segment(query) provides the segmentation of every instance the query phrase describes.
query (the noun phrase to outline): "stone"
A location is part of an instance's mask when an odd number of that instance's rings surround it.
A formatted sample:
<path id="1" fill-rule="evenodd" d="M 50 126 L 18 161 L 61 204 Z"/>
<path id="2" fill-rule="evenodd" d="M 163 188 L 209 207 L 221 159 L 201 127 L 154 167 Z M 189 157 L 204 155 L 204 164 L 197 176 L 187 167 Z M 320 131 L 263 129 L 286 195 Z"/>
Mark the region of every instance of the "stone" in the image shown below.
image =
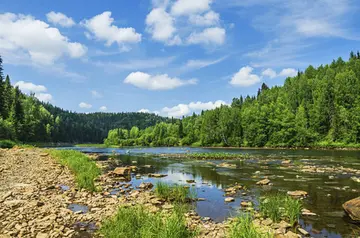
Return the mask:
<path id="1" fill-rule="evenodd" d="M 356 177 L 351 177 L 351 181 L 352 180 L 356 182 L 360 183 L 360 178 Z"/>
<path id="2" fill-rule="evenodd" d="M 342 205 L 343 208 L 352 220 L 359 222 L 360 222 L 360 197 L 356 197 L 358 198 L 355 198 L 346 202 Z"/>
<path id="3" fill-rule="evenodd" d="M 49 156 L 49 153 L 40 153 L 40 156 L 43 157 Z"/>
<path id="4" fill-rule="evenodd" d="M 304 197 L 308 195 L 309 194 L 305 191 L 297 190 L 295 191 L 288 191 L 287 194 L 291 196 L 298 197 Z"/>
<path id="5" fill-rule="evenodd" d="M 153 188 L 154 185 L 153 184 L 149 182 L 145 183 L 144 182 L 140 184 L 139 187 L 140 189 L 144 189 L 145 190 Z"/>
<path id="6" fill-rule="evenodd" d="M 250 202 L 243 201 L 239 204 L 243 207 L 252 207 L 252 202 L 248 201 Z"/>
<path id="7" fill-rule="evenodd" d="M 306 209 L 302 209 L 302 211 L 301 209 L 302 215 L 307 216 L 316 216 L 317 214 L 310 211 L 311 210 Z"/>
<path id="8" fill-rule="evenodd" d="M 291 231 L 289 231 L 283 236 L 286 238 L 299 238 L 300 237 L 301 238 L 301 236 Z"/>
<path id="9" fill-rule="evenodd" d="M 195 183 L 195 180 L 186 180 L 187 183 Z"/>
<path id="10" fill-rule="evenodd" d="M 217 167 L 232 168 L 236 168 L 237 167 L 236 164 L 231 164 L 224 162 L 226 163 L 222 163 L 218 165 L 217 166 Z"/>
<path id="11" fill-rule="evenodd" d="M 166 177 L 168 175 L 164 174 L 149 174 L 149 177 L 153 177 L 158 178 Z"/>
<path id="12" fill-rule="evenodd" d="M 232 197 L 227 197 L 226 199 L 225 197 L 225 202 L 233 202 L 236 200 Z"/>
<path id="13" fill-rule="evenodd" d="M 122 176 L 124 177 L 130 175 L 131 171 L 131 169 L 127 167 L 118 167 L 114 169 L 113 174 L 115 174 L 117 176 Z"/>
<path id="14" fill-rule="evenodd" d="M 273 222 L 270 218 L 268 218 L 262 221 L 262 225 L 267 226 L 269 226 L 274 223 Z"/>
<path id="15" fill-rule="evenodd" d="M 264 186 L 262 185 L 267 185 L 271 182 L 270 181 L 269 179 L 264 179 L 262 180 L 257 182 L 256 184 L 259 185 Z"/>
<path id="16" fill-rule="evenodd" d="M 291 160 L 286 160 L 282 161 L 282 164 L 290 164 L 291 162 Z"/>
<path id="17" fill-rule="evenodd" d="M 310 235 L 307 231 L 300 227 L 299 226 L 298 230 L 301 234 L 305 236 L 309 236 Z"/>
<path id="18" fill-rule="evenodd" d="M 170 210 L 174 208 L 174 206 L 170 204 L 166 204 L 161 207 L 166 210 Z"/>
<path id="19" fill-rule="evenodd" d="M 47 238 L 48 236 L 49 235 L 45 233 L 41 233 L 41 232 L 37 234 L 36 237 L 37 238 Z"/>

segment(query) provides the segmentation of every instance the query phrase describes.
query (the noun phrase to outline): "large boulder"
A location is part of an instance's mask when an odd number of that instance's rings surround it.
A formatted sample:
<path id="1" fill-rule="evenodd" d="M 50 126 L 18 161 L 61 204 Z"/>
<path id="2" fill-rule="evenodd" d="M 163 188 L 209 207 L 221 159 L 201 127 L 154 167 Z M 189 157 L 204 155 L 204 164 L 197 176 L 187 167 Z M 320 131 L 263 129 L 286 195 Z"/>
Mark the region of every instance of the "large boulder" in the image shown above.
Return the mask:
<path id="1" fill-rule="evenodd" d="M 350 200 L 346 202 L 342 205 L 347 214 L 349 215 L 351 219 L 357 222 L 360 222 L 360 197 L 357 197 L 357 198 Z"/>
<path id="2" fill-rule="evenodd" d="M 117 169 L 116 167 L 112 173 L 117 176 L 123 176 L 121 177 L 129 176 L 131 172 L 131 168 L 127 167 L 117 167 Z"/>

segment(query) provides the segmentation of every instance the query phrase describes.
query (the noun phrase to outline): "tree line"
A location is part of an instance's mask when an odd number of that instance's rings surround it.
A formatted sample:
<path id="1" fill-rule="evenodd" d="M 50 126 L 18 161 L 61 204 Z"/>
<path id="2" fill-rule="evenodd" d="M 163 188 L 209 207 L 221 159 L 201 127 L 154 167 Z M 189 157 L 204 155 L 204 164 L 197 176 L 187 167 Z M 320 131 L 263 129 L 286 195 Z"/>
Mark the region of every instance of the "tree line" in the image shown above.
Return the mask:
<path id="1" fill-rule="evenodd" d="M 213 110 L 204 111 L 199 115 L 194 114 L 187 117 L 169 122 L 162 122 L 144 129 L 136 127 L 130 128 L 121 128 L 110 130 L 104 143 L 111 145 L 172 146 L 182 145 L 203 146 L 240 146 L 261 147 L 265 146 L 276 147 L 319 146 L 358 146 L 360 142 L 360 53 L 351 52 L 349 60 L 345 62 L 341 57 L 329 64 L 316 67 L 310 66 L 303 72 L 298 72 L 297 76 L 287 78 L 283 86 L 275 86 L 271 88 L 263 83 L 256 96 L 239 97 L 233 99 L 231 106 L 222 106 Z"/>
<path id="2" fill-rule="evenodd" d="M 130 129 L 134 126 L 144 129 L 159 122 L 167 121 L 168 119 L 154 114 L 144 113 L 77 113 L 65 110 L 48 103 L 41 102 L 36 98 L 34 94 L 26 95 L 20 91 L 20 89 L 11 85 L 10 79 L 9 75 L 4 76 L 3 62 L 0 55 L 0 140 L 6 139 L 24 142 L 54 142 L 77 143 L 102 143 L 111 129 L 120 127 Z"/>

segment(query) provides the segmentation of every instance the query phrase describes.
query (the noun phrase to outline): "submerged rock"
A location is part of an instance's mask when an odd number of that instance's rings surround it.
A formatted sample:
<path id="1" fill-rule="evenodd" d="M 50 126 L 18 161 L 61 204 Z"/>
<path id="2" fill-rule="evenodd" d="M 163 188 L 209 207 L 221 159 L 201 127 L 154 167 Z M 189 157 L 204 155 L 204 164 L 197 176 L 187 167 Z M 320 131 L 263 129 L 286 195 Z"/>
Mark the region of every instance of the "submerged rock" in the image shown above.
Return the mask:
<path id="1" fill-rule="evenodd" d="M 304 197 L 308 195 L 309 194 L 305 191 L 298 190 L 294 191 L 288 191 L 287 194 L 294 197 Z"/>
<path id="2" fill-rule="evenodd" d="M 344 209 L 351 219 L 357 222 L 360 222 L 360 197 L 357 197 L 357 198 L 350 200 L 346 202 L 342 205 Z"/>
<path id="3" fill-rule="evenodd" d="M 270 180 L 268 179 L 264 179 L 262 180 L 257 182 L 256 184 L 259 185 L 266 185 L 270 184 Z"/>
<path id="4" fill-rule="evenodd" d="M 117 167 L 117 169 L 116 167 L 112 173 L 117 176 L 127 176 L 131 173 L 131 169 L 127 167 Z"/>

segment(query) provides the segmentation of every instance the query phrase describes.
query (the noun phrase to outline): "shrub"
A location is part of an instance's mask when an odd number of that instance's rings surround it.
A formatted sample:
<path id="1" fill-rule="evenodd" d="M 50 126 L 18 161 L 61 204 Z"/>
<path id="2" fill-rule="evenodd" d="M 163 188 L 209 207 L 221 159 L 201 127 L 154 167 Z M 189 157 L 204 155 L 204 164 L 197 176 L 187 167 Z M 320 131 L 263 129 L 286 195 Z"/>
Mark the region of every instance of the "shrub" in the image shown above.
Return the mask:
<path id="1" fill-rule="evenodd" d="M 13 141 L 9 140 L 0 140 L 0 148 L 11 148 L 15 146 L 17 144 Z"/>

